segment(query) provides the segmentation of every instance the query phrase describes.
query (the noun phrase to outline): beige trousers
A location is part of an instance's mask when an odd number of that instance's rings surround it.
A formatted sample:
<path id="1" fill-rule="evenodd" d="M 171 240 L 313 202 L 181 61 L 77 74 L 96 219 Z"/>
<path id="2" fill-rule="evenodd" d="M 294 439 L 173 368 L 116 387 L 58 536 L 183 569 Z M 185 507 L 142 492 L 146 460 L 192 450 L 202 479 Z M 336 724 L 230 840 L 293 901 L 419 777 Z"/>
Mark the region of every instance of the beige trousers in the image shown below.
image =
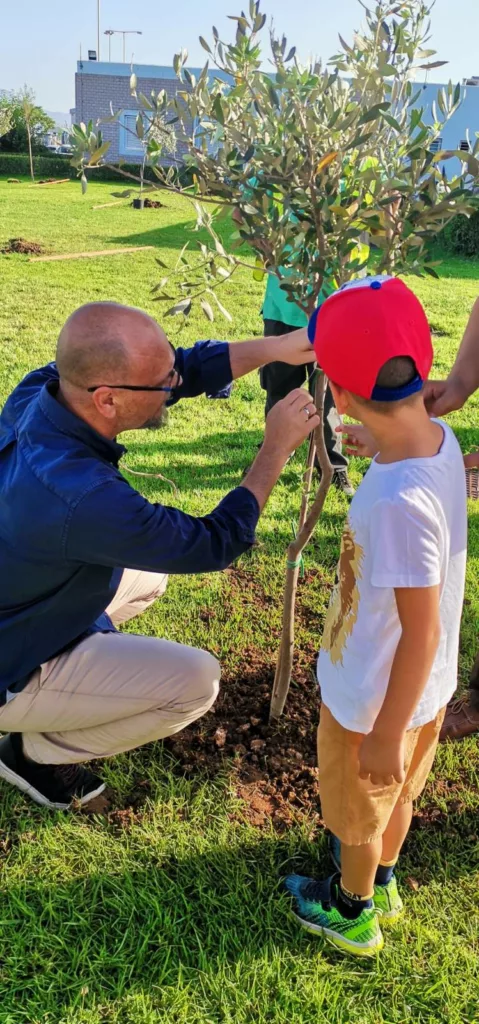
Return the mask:
<path id="1" fill-rule="evenodd" d="M 45 663 L 33 673 L 25 688 L 0 709 L 0 732 L 22 732 L 25 754 L 39 763 L 69 763 L 110 756 L 177 733 L 203 715 L 213 705 L 219 690 L 220 667 L 216 659 L 206 651 L 155 638 L 128 633 L 95 633 L 71 650 Z M 168 577 L 154 573 L 125 570 L 115 598 L 107 610 L 114 624 L 118 625 L 139 614 L 164 592 Z"/>

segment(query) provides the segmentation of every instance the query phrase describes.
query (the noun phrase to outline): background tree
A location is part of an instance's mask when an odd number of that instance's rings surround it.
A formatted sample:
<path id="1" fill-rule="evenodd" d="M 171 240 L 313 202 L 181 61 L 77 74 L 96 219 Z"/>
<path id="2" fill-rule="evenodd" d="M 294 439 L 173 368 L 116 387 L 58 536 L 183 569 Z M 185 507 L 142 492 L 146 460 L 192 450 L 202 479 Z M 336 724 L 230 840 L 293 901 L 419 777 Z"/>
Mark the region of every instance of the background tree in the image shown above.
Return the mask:
<path id="1" fill-rule="evenodd" d="M 224 43 L 214 27 L 211 41 L 199 39 L 209 58 L 197 80 L 188 70 L 186 50 L 176 56 L 173 64 L 183 86 L 172 100 L 164 93 L 137 98 L 141 108 L 150 102 L 158 114 L 175 123 L 177 137 L 187 148 L 186 163 L 195 185 L 185 193 L 195 206 L 198 226 L 206 228 L 211 242 L 200 242 L 198 255 L 183 251 L 177 268 L 176 291 L 180 298 L 166 315 L 188 315 L 194 303 L 199 302 L 207 319 L 214 319 L 214 305 L 228 315 L 217 294 L 241 265 L 255 267 L 254 255 L 268 274 L 276 274 L 289 299 L 310 315 L 315 308 L 326 278 L 339 286 L 366 268 L 368 257 L 375 271 L 437 275 L 431 253 L 438 231 L 459 213 L 469 214 L 474 206 L 473 186 L 479 185 L 479 138 L 469 153 L 434 151 L 445 124 L 461 102 L 461 86 L 440 88 L 431 114 L 421 105 L 422 87 L 415 80 L 418 73 L 442 66 L 428 47 L 432 3 L 423 0 L 380 0 L 371 8 L 364 7 L 365 25 L 349 44 L 340 37 L 341 49 L 324 67 L 318 61 L 303 65 L 285 38 L 269 32 L 271 72 L 263 71 L 265 18 L 258 0 L 250 0 L 248 12 L 235 17 L 235 40 Z M 310 444 L 297 535 L 288 550 L 282 641 L 272 701 L 273 718 L 282 713 L 290 681 L 294 641 L 294 604 L 302 551 L 319 517 L 332 476 L 320 426 Z M 75 163 L 82 173 L 96 157 L 98 138 L 91 125 L 76 141 Z M 237 206 L 242 221 L 229 252 L 221 242 L 221 218 Z M 159 187 L 181 192 L 172 171 L 154 164 Z M 310 494 L 316 447 L 322 471 L 321 485 L 311 503 Z M 441 169 L 450 156 L 460 157 L 462 170 L 448 180 Z M 165 276 L 155 288 L 159 299 L 171 300 L 172 280 Z M 317 404 L 321 410 L 325 381 L 319 371 L 316 389 Z M 359 243 L 366 233 L 374 245 L 372 256 Z"/>
<path id="2" fill-rule="evenodd" d="M 9 133 L 12 127 L 12 121 L 10 112 L 8 108 L 0 106 L 0 141 L 3 136 Z"/>
<path id="3" fill-rule="evenodd" d="M 10 128 L 0 139 L 0 150 L 33 153 L 41 149 L 43 137 L 47 131 L 55 128 L 55 122 L 42 108 L 35 103 L 35 94 L 26 86 L 19 92 L 6 94 L 0 98 L 0 116 L 8 116 L 10 123 Z"/>

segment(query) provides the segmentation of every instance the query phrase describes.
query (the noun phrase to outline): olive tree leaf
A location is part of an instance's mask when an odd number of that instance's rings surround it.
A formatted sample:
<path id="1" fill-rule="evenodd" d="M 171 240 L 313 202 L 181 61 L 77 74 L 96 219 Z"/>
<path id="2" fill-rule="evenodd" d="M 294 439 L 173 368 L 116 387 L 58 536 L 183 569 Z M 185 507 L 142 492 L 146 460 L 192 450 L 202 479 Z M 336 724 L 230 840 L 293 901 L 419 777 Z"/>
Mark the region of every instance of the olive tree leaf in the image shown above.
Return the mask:
<path id="1" fill-rule="evenodd" d="M 187 317 L 192 307 L 192 300 L 189 296 L 188 298 L 181 300 L 165 313 L 166 316 L 176 316 L 182 314 Z"/>
<path id="2" fill-rule="evenodd" d="M 200 303 L 201 307 L 206 317 L 210 322 L 214 322 L 214 314 L 211 305 L 205 300 L 201 298 Z"/>

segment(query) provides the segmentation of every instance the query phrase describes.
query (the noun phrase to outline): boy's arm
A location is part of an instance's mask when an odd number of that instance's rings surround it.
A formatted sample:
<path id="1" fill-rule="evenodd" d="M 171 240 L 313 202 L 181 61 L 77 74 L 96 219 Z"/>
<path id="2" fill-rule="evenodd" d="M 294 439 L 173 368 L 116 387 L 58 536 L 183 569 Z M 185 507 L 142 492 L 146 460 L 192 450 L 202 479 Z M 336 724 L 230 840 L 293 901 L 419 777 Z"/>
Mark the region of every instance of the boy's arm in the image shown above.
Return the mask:
<path id="1" fill-rule="evenodd" d="M 366 779 L 370 777 L 373 784 L 390 785 L 395 781 L 404 782 L 404 744 L 405 734 L 417 705 L 429 678 L 440 639 L 440 616 L 439 612 L 440 590 L 439 585 L 427 587 L 395 587 L 395 595 L 402 631 L 392 666 L 388 687 L 384 701 L 371 732 L 364 739 L 359 752 L 360 777 Z"/>

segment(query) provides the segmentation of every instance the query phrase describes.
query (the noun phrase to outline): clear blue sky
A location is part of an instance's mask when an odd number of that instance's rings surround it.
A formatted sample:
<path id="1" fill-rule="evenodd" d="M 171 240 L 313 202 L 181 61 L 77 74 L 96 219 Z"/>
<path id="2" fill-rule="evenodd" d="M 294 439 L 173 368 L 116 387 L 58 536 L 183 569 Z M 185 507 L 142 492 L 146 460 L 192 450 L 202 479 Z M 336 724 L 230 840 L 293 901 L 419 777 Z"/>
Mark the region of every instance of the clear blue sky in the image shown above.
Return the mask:
<path id="1" fill-rule="evenodd" d="M 74 74 L 81 43 L 84 56 L 88 48 L 96 48 L 96 0 L 0 0 L 0 89 L 16 89 L 26 83 L 34 89 L 39 102 L 49 110 L 67 111 L 74 103 Z M 171 65 L 173 53 L 181 47 L 188 48 L 191 66 L 202 62 L 205 55 L 198 42 L 199 34 L 209 37 L 211 25 L 215 24 L 226 39 L 234 24 L 225 20 L 228 13 L 239 14 L 247 0 L 121 0 L 101 0 L 101 28 L 141 29 L 144 35 L 131 37 L 126 56 L 129 61 L 133 49 L 135 62 Z M 361 21 L 362 10 L 357 0 L 262 0 L 262 9 L 273 16 L 278 30 L 285 32 L 291 45 L 295 44 L 300 55 L 307 57 L 311 52 L 326 59 L 336 50 L 338 31 L 348 38 Z M 440 58 L 450 62 L 449 67 L 435 73 L 435 80 L 443 80 L 450 76 L 456 81 L 479 72 L 479 0 L 437 0 L 433 16 L 433 44 Z M 112 59 L 122 60 L 121 36 L 112 40 Z M 102 34 L 102 58 L 108 58 L 108 39 Z"/>

